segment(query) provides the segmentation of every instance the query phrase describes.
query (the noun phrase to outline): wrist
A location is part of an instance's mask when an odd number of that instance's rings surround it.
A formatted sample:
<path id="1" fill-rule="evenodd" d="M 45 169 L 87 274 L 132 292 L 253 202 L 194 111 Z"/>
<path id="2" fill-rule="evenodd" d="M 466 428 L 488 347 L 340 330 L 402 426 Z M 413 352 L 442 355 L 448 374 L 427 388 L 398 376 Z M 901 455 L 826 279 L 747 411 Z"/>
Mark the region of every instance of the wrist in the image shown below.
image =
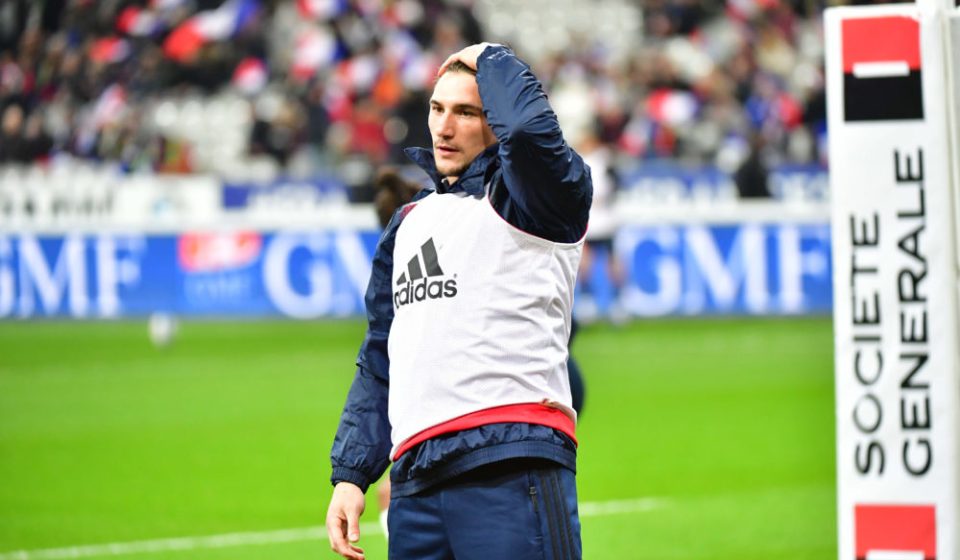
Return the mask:
<path id="1" fill-rule="evenodd" d="M 335 487 L 342 483 L 349 483 L 358 487 L 361 491 L 365 493 L 371 482 L 366 475 L 358 471 L 343 467 L 335 467 L 331 475 L 331 482 Z"/>

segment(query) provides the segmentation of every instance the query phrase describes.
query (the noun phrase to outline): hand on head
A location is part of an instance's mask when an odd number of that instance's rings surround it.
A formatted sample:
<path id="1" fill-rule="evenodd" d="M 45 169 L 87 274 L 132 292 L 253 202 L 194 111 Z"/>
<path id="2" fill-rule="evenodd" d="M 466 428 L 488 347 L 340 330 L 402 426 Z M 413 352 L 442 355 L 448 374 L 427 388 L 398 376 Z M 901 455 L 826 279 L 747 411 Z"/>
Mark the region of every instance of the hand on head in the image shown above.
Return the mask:
<path id="1" fill-rule="evenodd" d="M 493 46 L 493 43 L 483 43 L 475 44 L 467 47 L 449 56 L 444 62 L 438 70 L 437 75 L 441 76 L 452 63 L 459 61 L 475 71 L 477 70 L 477 60 L 484 50 L 489 46 Z"/>

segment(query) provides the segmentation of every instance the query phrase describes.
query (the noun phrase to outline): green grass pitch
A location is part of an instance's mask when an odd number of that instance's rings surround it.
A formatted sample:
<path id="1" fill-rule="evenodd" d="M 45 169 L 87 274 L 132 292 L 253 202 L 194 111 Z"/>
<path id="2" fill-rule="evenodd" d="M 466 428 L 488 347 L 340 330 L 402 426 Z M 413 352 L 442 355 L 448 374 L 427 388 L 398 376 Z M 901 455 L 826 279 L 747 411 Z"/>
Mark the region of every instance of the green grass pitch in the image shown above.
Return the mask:
<path id="1" fill-rule="evenodd" d="M 364 328 L 361 322 L 186 322 L 172 347 L 159 351 L 149 343 L 145 323 L 0 322 L 0 558 L 53 558 L 57 553 L 35 551 L 102 543 L 124 543 L 229 534 L 280 535 L 276 531 L 322 525 L 329 493 L 327 456 Z M 597 325 L 584 328 L 573 346 L 587 379 L 587 403 L 578 430 L 580 445 L 578 484 L 583 516 L 584 557 L 665 560 L 820 560 L 836 557 L 833 344 L 829 318 L 647 320 L 620 327 Z M 215 548 L 190 544 L 160 552 L 88 553 L 85 558 L 142 559 L 276 559 L 334 558 L 325 540 L 305 534 L 288 542 L 235 544 Z M 370 559 L 386 558 L 385 540 L 368 525 L 361 543 Z M 371 491 L 365 522 L 377 520 Z M 618 507 L 640 502 L 650 507 Z"/>

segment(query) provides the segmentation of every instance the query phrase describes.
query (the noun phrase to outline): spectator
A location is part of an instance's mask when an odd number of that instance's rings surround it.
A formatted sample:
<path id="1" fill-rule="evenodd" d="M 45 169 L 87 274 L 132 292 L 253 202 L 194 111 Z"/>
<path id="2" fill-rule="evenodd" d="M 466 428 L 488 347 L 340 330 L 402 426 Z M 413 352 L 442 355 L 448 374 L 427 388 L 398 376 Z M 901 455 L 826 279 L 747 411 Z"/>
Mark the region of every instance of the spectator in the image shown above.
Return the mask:
<path id="1" fill-rule="evenodd" d="M 2 118 L 0 118 L 0 162 L 12 162 L 19 163 L 23 162 L 24 146 L 24 142 L 22 134 L 24 115 L 23 109 L 18 104 L 11 104 L 3 111 Z"/>
<path id="2" fill-rule="evenodd" d="M 756 131 L 750 138 L 750 149 L 748 157 L 743 161 L 734 174 L 734 179 L 740 199 L 747 199 L 768 198 L 770 195 L 768 185 L 769 171 L 764 158 L 764 136 Z"/>
<path id="3" fill-rule="evenodd" d="M 404 163 L 399 147 L 423 143 L 416 138 L 440 53 L 489 38 L 484 30 L 487 3 L 480 0 L 413 0 L 315 3 L 254 0 L 175 2 L 103 2 L 50 0 L 40 3 L 10 0 L 0 6 L 0 113 L 12 105 L 20 106 L 18 143 L 30 128 L 31 153 L 67 153 L 76 157 L 117 161 L 129 169 L 209 171 L 231 167 L 222 150 L 209 149 L 211 137 L 244 138 L 241 149 L 229 152 L 241 167 L 247 154 L 265 154 L 281 172 L 294 165 L 298 153 L 308 153 L 312 171 L 340 169 L 344 160 L 366 157 L 378 163 Z M 650 0 L 640 3 L 623 2 L 623 9 L 637 13 L 637 31 L 580 36 L 578 31 L 569 32 L 562 54 L 543 48 L 532 62 L 563 110 L 579 120 L 578 130 L 598 129 L 614 164 L 633 158 L 670 158 L 694 164 L 716 164 L 730 143 L 746 143 L 758 133 L 772 160 L 823 161 L 825 131 L 821 12 L 826 2 L 738 0 L 715 4 L 696 0 Z M 254 121 L 245 110 L 201 111 L 200 122 L 182 127 L 182 98 L 219 103 L 239 62 L 252 58 L 264 61 L 266 86 L 240 101 L 251 108 L 269 91 L 286 100 L 274 115 Z M 234 22 L 218 39 L 188 44 L 186 56 L 172 58 L 166 42 L 194 15 L 213 12 Z M 124 92 L 124 109 L 109 124 L 90 121 L 113 86 Z M 494 40 L 548 43 L 516 31 Z M 503 0 L 496 5 L 531 10 L 537 6 Z M 1 148 L 8 162 L 20 147 L 7 145 Z M 551 43 L 566 30 L 552 28 Z M 218 117 L 227 111 L 240 116 L 234 119 Z M 592 15 L 605 6 L 590 7 Z M 10 127 L 18 120 L 14 109 Z"/>
<path id="4" fill-rule="evenodd" d="M 26 163 L 44 160 L 49 156 L 53 144 L 52 139 L 45 131 L 42 118 L 39 112 L 34 111 L 27 118 L 24 126 L 23 139 L 23 146 L 21 155 L 22 161 Z"/>

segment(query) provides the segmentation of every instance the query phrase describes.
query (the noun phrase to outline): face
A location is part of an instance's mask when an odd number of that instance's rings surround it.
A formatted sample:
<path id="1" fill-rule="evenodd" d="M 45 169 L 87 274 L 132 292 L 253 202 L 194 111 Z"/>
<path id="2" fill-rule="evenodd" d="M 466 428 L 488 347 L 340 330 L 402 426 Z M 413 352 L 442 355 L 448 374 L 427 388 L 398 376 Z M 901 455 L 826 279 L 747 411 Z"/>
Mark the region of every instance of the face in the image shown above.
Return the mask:
<path id="1" fill-rule="evenodd" d="M 474 75 L 462 72 L 446 72 L 438 79 L 430 101 L 430 111 L 428 123 L 432 138 L 436 166 L 440 174 L 447 177 L 450 182 L 455 181 L 484 149 L 497 141 L 484 116 L 478 88 Z"/>

